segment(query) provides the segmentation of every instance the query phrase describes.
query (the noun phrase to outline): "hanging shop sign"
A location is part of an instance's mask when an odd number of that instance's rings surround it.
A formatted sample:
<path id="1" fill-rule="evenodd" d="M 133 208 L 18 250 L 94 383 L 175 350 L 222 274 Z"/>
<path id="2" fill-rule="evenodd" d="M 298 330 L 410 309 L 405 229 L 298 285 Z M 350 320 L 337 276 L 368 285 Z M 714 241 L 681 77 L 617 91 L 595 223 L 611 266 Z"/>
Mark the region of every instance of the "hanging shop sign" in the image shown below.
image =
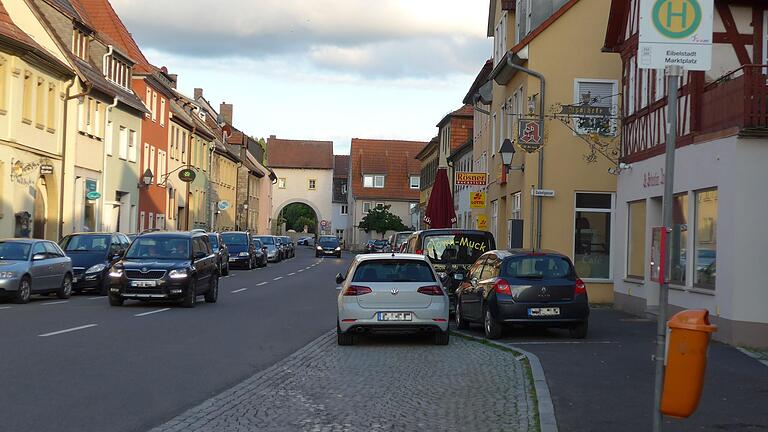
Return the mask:
<path id="1" fill-rule="evenodd" d="M 487 185 L 488 177 L 487 173 L 475 172 L 463 172 L 459 171 L 461 172 L 456 172 L 455 179 L 455 184 L 460 185 L 466 185 L 483 186 Z"/>
<path id="2" fill-rule="evenodd" d="M 186 168 L 179 171 L 178 178 L 183 182 L 187 182 L 188 183 L 194 181 L 196 177 L 196 174 L 194 170 L 189 168 Z"/>
<path id="3" fill-rule="evenodd" d="M 470 208 L 475 209 L 486 209 L 486 192 L 471 192 L 470 195 Z"/>

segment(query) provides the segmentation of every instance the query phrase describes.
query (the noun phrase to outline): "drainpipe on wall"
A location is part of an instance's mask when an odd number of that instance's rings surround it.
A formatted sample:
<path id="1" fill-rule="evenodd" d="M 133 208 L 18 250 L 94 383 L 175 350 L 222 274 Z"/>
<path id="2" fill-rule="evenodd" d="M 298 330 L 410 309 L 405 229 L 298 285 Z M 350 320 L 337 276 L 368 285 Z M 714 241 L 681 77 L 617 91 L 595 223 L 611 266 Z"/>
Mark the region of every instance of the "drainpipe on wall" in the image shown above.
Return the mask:
<path id="1" fill-rule="evenodd" d="M 115 96 L 112 104 L 107 106 L 105 112 L 105 120 L 104 125 L 105 129 L 104 146 L 103 153 L 102 170 L 101 193 L 101 198 L 102 206 L 100 211 L 101 219 L 100 223 L 102 232 L 104 229 L 104 207 L 106 199 L 106 182 L 107 160 L 107 155 L 106 151 L 107 145 L 107 139 L 111 140 L 112 136 L 106 136 L 106 127 L 110 121 L 110 114 L 113 108 L 115 108 L 119 102 L 119 97 Z M 119 227 L 115 227 L 115 231 L 118 231 Z"/>
<path id="2" fill-rule="evenodd" d="M 67 106 L 68 101 L 86 96 L 92 91 L 93 87 L 92 83 L 88 82 L 85 83 L 86 87 L 85 91 L 74 95 L 69 94 L 77 79 L 77 75 L 67 86 L 66 90 L 66 94 L 64 102 L 63 125 L 62 130 L 62 172 L 59 199 L 59 225 L 58 236 L 60 241 L 63 237 L 64 225 L 64 203 L 65 183 L 66 165 L 67 143 L 67 130 L 68 114 L 69 110 Z"/>

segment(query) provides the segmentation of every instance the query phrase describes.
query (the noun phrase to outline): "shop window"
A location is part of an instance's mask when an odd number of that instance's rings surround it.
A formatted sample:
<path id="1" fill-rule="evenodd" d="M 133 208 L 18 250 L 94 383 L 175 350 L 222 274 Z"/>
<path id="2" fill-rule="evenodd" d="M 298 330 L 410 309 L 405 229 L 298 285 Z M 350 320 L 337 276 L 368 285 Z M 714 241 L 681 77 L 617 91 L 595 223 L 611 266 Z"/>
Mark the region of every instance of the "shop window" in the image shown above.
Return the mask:
<path id="1" fill-rule="evenodd" d="M 695 287 L 715 290 L 716 274 L 716 252 L 717 248 L 716 237 L 717 225 L 718 193 L 717 189 L 700 190 L 695 193 L 696 205 L 695 210 L 696 222 L 694 237 L 695 259 Z"/>
<path id="2" fill-rule="evenodd" d="M 627 276 L 631 278 L 644 279 L 645 261 L 646 208 L 646 203 L 643 199 L 642 201 L 632 202 L 628 204 L 628 227 L 627 250 Z"/>
<path id="3" fill-rule="evenodd" d="M 688 227 L 688 193 L 675 195 L 673 199 L 673 224 L 672 231 L 668 239 L 670 252 L 669 263 L 669 282 L 672 284 L 685 286 L 687 282 L 686 274 L 687 272 L 687 245 L 688 235 L 687 231 Z"/>
<path id="4" fill-rule="evenodd" d="M 575 215 L 574 264 L 580 277 L 592 279 L 611 279 L 610 262 L 611 229 L 613 214 L 613 195 L 604 193 L 577 193 Z"/>

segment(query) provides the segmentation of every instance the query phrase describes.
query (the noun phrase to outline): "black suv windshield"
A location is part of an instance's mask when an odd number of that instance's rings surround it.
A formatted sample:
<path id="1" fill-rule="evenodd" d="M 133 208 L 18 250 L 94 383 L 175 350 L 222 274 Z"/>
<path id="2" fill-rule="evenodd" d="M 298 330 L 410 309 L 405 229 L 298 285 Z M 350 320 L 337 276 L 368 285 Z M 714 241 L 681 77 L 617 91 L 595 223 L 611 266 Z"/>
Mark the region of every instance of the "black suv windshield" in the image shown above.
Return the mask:
<path id="1" fill-rule="evenodd" d="M 445 264 L 449 263 L 464 264 L 469 264 L 473 263 L 484 253 L 492 249 L 490 240 L 488 236 L 480 234 L 468 233 L 457 233 L 455 234 L 441 234 L 426 236 L 424 239 L 424 254 L 435 264 Z"/>
<path id="2" fill-rule="evenodd" d="M 106 252 L 111 242 L 111 237 L 107 235 L 73 235 L 65 237 L 61 242 L 60 245 L 63 250 L 67 252 Z"/>
<path id="3" fill-rule="evenodd" d="M 179 260 L 189 259 L 190 255 L 189 248 L 189 238 L 179 237 L 164 237 L 139 237 L 132 243 L 126 255 L 126 259 L 156 259 Z"/>
<path id="4" fill-rule="evenodd" d="M 514 257 L 504 261 L 501 274 L 506 277 L 528 279 L 553 279 L 574 278 L 574 271 L 572 266 L 567 258 L 555 255 L 532 255 L 526 256 Z"/>
<path id="5" fill-rule="evenodd" d="M 0 242 L 0 260 L 19 261 L 24 261 L 28 259 L 30 248 L 30 244 L 26 243 L 12 242 Z"/>
<path id="6" fill-rule="evenodd" d="M 239 233 L 225 233 L 221 234 L 222 240 L 225 244 L 230 245 L 234 245 L 243 246 L 248 244 L 248 238 L 247 234 Z"/>

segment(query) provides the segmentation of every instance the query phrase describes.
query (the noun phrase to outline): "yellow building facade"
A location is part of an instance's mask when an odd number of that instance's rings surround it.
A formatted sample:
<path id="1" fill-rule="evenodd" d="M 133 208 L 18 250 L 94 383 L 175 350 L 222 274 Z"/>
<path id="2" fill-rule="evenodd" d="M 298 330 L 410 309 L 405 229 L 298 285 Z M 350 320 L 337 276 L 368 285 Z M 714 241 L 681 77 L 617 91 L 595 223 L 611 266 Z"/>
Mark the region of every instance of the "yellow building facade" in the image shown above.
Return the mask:
<path id="1" fill-rule="evenodd" d="M 590 131 L 586 131 L 583 120 L 557 116 L 562 105 L 588 105 L 608 108 L 614 113 L 618 112 L 621 66 L 619 58 L 600 52 L 604 41 L 601 32 L 584 31 L 589 28 L 604 28 L 609 12 L 602 0 L 582 0 L 560 1 L 558 6 L 527 3 L 526 16 L 516 17 L 516 4 L 499 0 L 491 4 L 488 27 L 489 35 L 494 37 L 494 65 L 489 77 L 493 83 L 492 100 L 488 111 L 490 122 L 488 147 L 474 152 L 487 155 L 487 169 L 489 173 L 488 202 L 484 213 L 501 249 L 521 240 L 524 248 L 535 247 L 559 251 L 571 257 L 579 274 L 587 283 L 591 303 L 612 303 L 612 246 L 614 239 L 616 177 L 608 172 L 616 163 L 601 155 L 592 153 L 588 144 Z M 519 121 L 537 118 L 544 109 L 543 145 L 539 151 L 527 153 L 519 146 Z M 505 139 L 513 140 L 516 152 L 509 171 L 503 165 L 499 151 Z M 541 74 L 545 81 L 544 93 L 539 79 L 519 69 L 524 68 Z M 550 196 L 532 196 L 532 189 L 543 190 Z M 611 142 L 614 127 L 600 139 Z"/>

